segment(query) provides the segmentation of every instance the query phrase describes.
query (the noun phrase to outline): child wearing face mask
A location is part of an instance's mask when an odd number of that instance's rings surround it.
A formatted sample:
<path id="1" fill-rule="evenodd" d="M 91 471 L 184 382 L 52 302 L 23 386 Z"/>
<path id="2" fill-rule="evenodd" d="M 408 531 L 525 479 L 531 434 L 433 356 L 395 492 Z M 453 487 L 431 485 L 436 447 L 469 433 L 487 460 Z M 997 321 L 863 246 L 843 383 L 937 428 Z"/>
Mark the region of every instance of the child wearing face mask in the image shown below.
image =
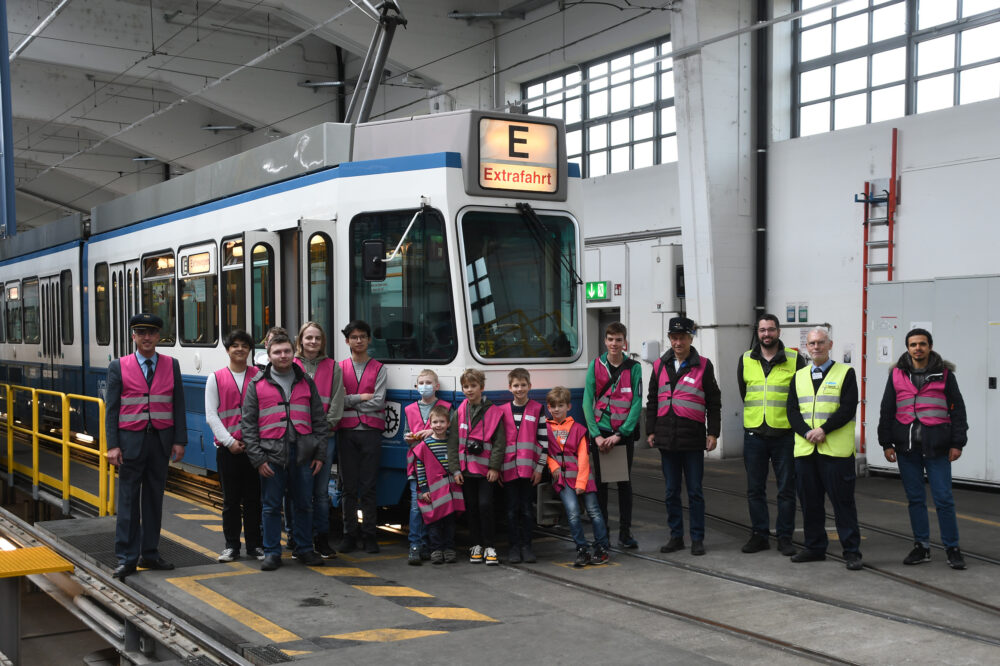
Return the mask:
<path id="1" fill-rule="evenodd" d="M 411 505 L 409 521 L 409 547 L 408 564 L 414 566 L 422 565 L 422 560 L 429 559 L 430 555 L 426 529 L 417 501 L 418 495 L 415 461 L 412 450 L 416 444 L 432 434 L 430 426 L 430 410 L 437 405 L 441 405 L 450 411 L 451 403 L 437 398 L 436 393 L 439 388 L 439 378 L 432 369 L 423 369 L 418 376 L 415 387 L 420 396 L 419 400 L 406 406 L 404 412 L 406 423 L 405 440 L 410 446 L 407 469 L 411 495 Z"/>

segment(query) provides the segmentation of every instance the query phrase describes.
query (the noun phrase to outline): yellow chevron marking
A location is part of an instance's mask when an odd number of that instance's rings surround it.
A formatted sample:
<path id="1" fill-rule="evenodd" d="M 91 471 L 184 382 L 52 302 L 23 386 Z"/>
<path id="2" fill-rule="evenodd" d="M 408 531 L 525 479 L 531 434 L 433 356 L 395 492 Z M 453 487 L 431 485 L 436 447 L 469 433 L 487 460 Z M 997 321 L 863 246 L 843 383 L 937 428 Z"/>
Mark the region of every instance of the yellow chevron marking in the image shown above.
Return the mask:
<path id="1" fill-rule="evenodd" d="M 397 629 L 385 628 L 328 636 L 324 636 L 324 638 L 370 642 L 392 642 L 412 639 L 436 635 L 447 634 L 447 631 Z"/>
<path id="2" fill-rule="evenodd" d="M 409 587 L 392 585 L 376 586 L 355 585 L 354 587 L 359 590 L 375 596 L 388 597 L 422 597 L 431 598 L 434 596 Z"/>
<path id="3" fill-rule="evenodd" d="M 408 607 L 409 610 L 416 612 L 432 619 L 492 622 L 499 622 L 490 617 L 467 608 L 459 607 Z"/>

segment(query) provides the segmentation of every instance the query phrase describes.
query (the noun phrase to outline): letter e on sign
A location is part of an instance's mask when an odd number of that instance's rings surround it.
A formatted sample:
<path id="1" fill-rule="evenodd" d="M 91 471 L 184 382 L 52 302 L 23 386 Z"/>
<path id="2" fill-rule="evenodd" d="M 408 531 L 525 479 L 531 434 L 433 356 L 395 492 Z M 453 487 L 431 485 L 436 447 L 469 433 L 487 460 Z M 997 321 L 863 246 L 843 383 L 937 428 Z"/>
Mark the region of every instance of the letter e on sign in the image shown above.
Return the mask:
<path id="1" fill-rule="evenodd" d="M 524 158 L 527 159 L 531 156 L 526 152 L 521 152 L 516 149 L 516 144 L 527 144 L 528 142 L 524 136 L 530 131 L 528 127 L 521 125 L 510 125 L 508 129 L 509 133 L 509 148 L 508 153 L 510 157 Z"/>

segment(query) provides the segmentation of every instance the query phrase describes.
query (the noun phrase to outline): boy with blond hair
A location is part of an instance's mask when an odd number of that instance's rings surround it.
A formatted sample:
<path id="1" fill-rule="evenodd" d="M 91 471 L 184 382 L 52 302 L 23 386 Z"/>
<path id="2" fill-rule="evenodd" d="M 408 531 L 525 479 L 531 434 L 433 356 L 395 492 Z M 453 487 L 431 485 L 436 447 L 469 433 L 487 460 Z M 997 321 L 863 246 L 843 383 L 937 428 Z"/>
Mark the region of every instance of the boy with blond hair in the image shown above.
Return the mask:
<path id="1" fill-rule="evenodd" d="M 506 450 L 501 473 L 505 493 L 508 524 L 508 539 L 510 547 L 508 558 L 509 563 L 533 563 L 537 561 L 531 547 L 531 539 L 535 524 L 532 497 L 546 465 L 547 431 L 542 404 L 528 398 L 531 388 L 530 373 L 524 368 L 515 368 L 508 375 L 509 388 L 514 400 L 502 406 L 506 438 Z"/>

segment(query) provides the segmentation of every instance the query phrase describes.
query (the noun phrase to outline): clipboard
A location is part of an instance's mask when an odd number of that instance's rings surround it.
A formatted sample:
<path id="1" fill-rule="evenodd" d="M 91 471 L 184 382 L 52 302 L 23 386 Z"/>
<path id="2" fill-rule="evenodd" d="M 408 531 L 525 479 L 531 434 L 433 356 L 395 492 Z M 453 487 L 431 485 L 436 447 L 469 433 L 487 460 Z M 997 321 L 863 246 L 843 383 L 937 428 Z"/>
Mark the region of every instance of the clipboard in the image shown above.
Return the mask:
<path id="1" fill-rule="evenodd" d="M 608 451 L 599 453 L 600 479 L 601 483 L 628 481 L 629 477 L 627 450 L 624 443 L 620 443 Z"/>

